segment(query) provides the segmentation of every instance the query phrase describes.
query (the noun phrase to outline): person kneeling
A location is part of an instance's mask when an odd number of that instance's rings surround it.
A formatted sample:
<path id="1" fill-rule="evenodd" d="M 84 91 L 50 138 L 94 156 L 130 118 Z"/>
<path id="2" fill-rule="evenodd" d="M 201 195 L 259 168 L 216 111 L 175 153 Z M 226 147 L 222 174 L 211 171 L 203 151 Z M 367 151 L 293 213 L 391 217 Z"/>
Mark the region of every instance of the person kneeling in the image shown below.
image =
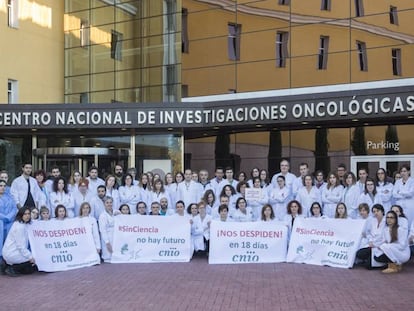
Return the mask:
<path id="1" fill-rule="evenodd" d="M 376 261 L 388 264 L 388 267 L 381 272 L 386 273 L 393 273 L 401 271 L 402 267 L 402 264 L 408 261 L 410 257 L 410 250 L 408 245 L 407 232 L 406 228 L 398 225 L 398 216 L 393 210 L 386 213 L 386 226 L 383 231 L 382 240 L 373 251 L 374 257 Z"/>
<path id="2" fill-rule="evenodd" d="M 19 209 L 14 222 L 6 239 L 3 249 L 3 256 L 5 263 L 5 273 L 10 276 L 16 276 L 19 274 L 30 274 L 38 270 L 35 264 L 35 261 L 29 249 L 29 243 L 27 226 L 31 221 L 31 210 L 27 207 L 23 207 Z"/>

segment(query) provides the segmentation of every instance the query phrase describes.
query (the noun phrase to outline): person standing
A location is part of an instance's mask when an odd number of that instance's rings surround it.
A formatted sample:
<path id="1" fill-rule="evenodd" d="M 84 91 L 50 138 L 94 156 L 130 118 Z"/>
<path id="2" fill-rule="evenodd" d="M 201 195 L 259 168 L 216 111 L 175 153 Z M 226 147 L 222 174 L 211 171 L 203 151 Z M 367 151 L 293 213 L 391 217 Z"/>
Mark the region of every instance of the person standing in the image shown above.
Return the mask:
<path id="1" fill-rule="evenodd" d="M 393 197 L 395 200 L 395 204 L 400 205 L 403 209 L 406 215 L 409 222 L 409 227 L 414 219 L 414 178 L 410 177 L 410 167 L 407 165 L 403 165 L 400 169 L 401 178 L 396 181 L 393 190 Z"/>
<path id="2" fill-rule="evenodd" d="M 177 201 L 181 200 L 183 201 L 185 206 L 189 206 L 190 204 L 195 202 L 199 202 L 202 196 L 202 188 L 200 184 L 195 182 L 191 179 L 192 175 L 192 173 L 191 169 L 186 169 L 184 173 L 184 181 L 179 184 L 178 185 L 178 196 Z"/>
<path id="3" fill-rule="evenodd" d="M 35 178 L 31 177 L 32 169 L 32 165 L 29 163 L 25 163 L 22 167 L 22 175 L 14 179 L 12 183 L 10 191 L 17 206 L 18 209 L 24 206 L 31 208 L 39 206 L 46 205 L 46 199 L 39 186 Z"/>
<path id="4" fill-rule="evenodd" d="M 88 173 L 89 176 L 87 178 L 89 182 L 89 189 L 92 191 L 96 191 L 100 185 L 105 185 L 105 181 L 102 179 L 98 177 L 98 168 L 94 165 L 89 168 Z"/>

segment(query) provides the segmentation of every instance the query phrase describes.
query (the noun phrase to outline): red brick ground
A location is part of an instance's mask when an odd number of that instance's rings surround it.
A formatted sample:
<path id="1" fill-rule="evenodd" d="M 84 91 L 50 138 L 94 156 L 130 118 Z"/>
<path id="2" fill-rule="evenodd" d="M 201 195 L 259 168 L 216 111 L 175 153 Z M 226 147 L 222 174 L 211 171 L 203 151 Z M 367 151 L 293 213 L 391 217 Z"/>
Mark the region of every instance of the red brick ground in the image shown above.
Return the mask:
<path id="1" fill-rule="evenodd" d="M 196 258 L 189 263 L 165 264 L 107 264 L 65 272 L 53 273 L 41 273 L 13 278 L 6 276 L 0 276 L 0 310 L 115 310 L 119 311 L 128 310 L 241 310 L 328 310 L 333 311 L 348 310 L 414 310 L 414 262 L 407 263 L 399 274 L 385 275 L 378 270 L 369 271 L 359 267 L 354 269 L 344 269 L 298 264 L 256 264 L 234 265 L 209 265 L 205 258 Z"/>

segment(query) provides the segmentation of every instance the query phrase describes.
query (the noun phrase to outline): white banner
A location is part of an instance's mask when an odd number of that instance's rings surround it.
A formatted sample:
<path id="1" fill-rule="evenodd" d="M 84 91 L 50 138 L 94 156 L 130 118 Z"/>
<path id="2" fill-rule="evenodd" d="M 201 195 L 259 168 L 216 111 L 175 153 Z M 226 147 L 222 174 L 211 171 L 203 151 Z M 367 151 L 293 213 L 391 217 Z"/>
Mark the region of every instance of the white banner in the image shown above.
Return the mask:
<path id="1" fill-rule="evenodd" d="M 69 270 L 84 267 L 100 264 L 100 259 L 93 240 L 91 224 L 88 218 L 74 218 L 61 221 L 54 220 L 46 221 L 33 221 L 28 230 L 30 245 L 33 256 L 40 271 L 52 272 Z"/>
<path id="2" fill-rule="evenodd" d="M 247 201 L 260 200 L 262 195 L 262 188 L 245 188 L 245 198 Z"/>
<path id="3" fill-rule="evenodd" d="M 283 262 L 286 260 L 287 246 L 287 226 L 277 222 L 228 222 L 212 221 L 210 231 L 210 241 L 209 264 L 229 264 L 252 263 L 268 263 Z"/>
<path id="4" fill-rule="evenodd" d="M 113 251 L 111 263 L 131 263 L 170 262 L 186 262 L 190 261 L 191 226 L 188 218 L 171 216 L 150 216 L 128 215 L 119 215 L 115 217 Z"/>
<path id="5" fill-rule="evenodd" d="M 294 223 L 291 236 L 287 258 L 287 262 L 292 262 L 346 268 L 352 267 L 355 259 L 356 252 L 358 249 L 364 224 L 364 220 L 340 219 L 325 219 L 297 218 Z"/>

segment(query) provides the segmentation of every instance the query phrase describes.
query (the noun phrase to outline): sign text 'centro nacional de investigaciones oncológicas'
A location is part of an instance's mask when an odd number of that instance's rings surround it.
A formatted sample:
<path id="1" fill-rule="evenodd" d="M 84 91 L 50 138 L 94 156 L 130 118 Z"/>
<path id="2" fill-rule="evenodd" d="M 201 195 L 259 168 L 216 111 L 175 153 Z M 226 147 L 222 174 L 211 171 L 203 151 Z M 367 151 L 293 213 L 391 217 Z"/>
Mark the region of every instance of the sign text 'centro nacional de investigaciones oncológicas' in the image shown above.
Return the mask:
<path id="1" fill-rule="evenodd" d="M 75 128 L 100 127 L 104 128 L 117 127 L 130 128 L 144 126 L 165 128 L 169 127 L 195 127 L 246 124 L 263 124 L 297 122 L 316 120 L 335 120 L 347 118 L 373 118 L 409 115 L 414 111 L 414 95 L 405 93 L 405 95 L 380 97 L 376 96 L 352 97 L 348 100 L 343 99 L 339 100 L 299 101 L 246 104 L 237 102 L 220 105 L 210 103 L 200 104 L 183 103 L 158 105 L 152 104 L 102 104 L 80 105 L 76 104 L 40 105 L 0 105 L 0 126 L 10 128 L 56 128 L 71 127 Z"/>

